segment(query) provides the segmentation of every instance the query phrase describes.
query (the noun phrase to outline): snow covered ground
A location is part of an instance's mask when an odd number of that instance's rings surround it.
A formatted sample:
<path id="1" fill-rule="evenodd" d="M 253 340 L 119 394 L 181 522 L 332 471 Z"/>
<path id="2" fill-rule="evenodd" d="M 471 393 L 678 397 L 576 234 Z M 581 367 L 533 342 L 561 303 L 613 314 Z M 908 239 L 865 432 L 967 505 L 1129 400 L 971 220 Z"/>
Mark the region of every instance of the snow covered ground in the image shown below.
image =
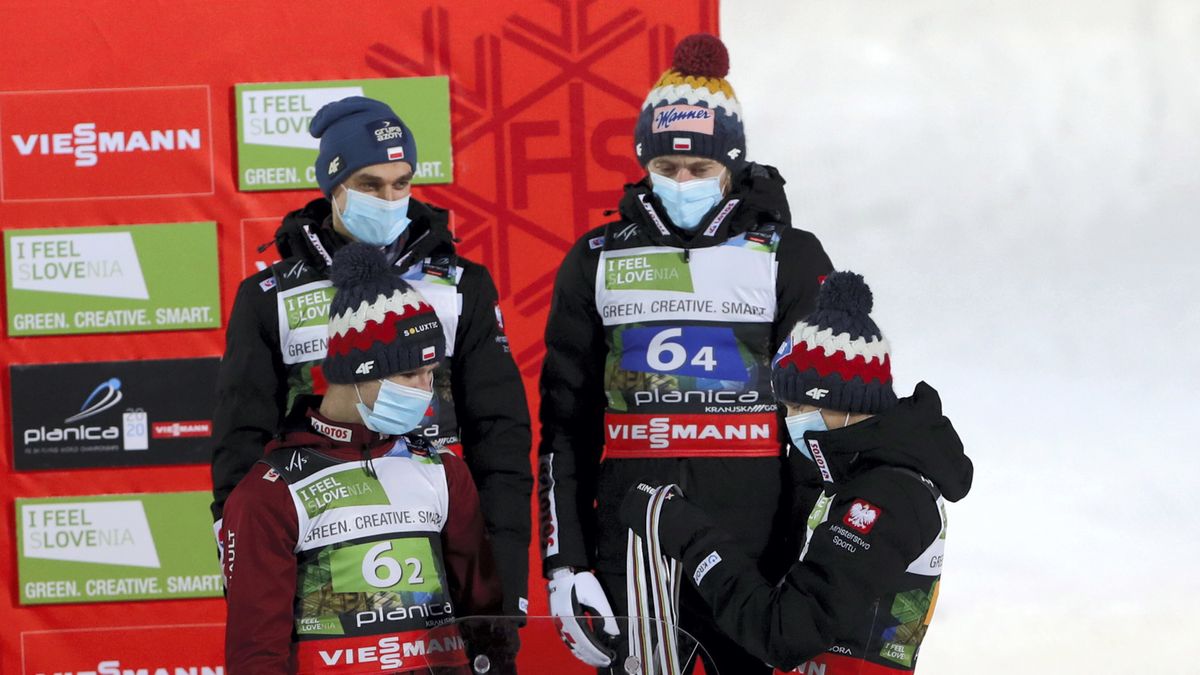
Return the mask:
<path id="1" fill-rule="evenodd" d="M 725 0 L 721 28 L 731 50 L 731 81 L 745 108 L 749 158 L 777 165 L 788 179 L 795 221 L 820 237 L 838 267 L 862 272 L 876 291 L 876 319 L 893 344 L 898 390 L 906 394 L 920 378 L 937 387 L 977 467 L 974 491 L 950 511 L 950 536 L 940 605 L 922 656 L 923 675 L 1007 673 L 1196 673 L 1200 596 L 1200 498 L 1196 401 L 1200 375 L 1200 233 L 1200 2 L 1192 0 L 844 0 L 838 2 Z"/>

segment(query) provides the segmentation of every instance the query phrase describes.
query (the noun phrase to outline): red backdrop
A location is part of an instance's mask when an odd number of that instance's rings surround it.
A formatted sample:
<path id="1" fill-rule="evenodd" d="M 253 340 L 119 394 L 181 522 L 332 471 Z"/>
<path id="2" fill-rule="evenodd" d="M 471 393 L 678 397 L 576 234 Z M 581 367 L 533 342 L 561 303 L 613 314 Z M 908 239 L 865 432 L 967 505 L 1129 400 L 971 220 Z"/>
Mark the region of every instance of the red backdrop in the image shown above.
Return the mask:
<path id="1" fill-rule="evenodd" d="M 6 229 L 212 220 L 218 222 L 222 313 L 227 319 L 234 292 L 257 245 L 284 213 L 305 203 L 315 192 L 237 192 L 233 87 L 234 83 L 444 75 L 450 76 L 455 175 L 453 185 L 416 188 L 419 198 L 452 209 L 462 253 L 489 266 L 499 287 L 509 335 L 534 410 L 537 404 L 536 378 L 543 354 L 541 336 L 556 268 L 569 244 L 615 206 L 623 183 L 639 175 L 630 140 L 636 111 L 649 88 L 667 65 L 676 39 L 695 31 L 717 32 L 718 0 L 663 3 L 627 0 L 522 2 L 471 1 L 350 4 L 311 1 L 223 3 L 195 0 L 165 4 L 101 0 L 73 6 L 0 0 L 0 92 L 206 85 L 211 109 L 211 184 L 185 190 L 193 196 L 87 198 L 87 185 L 51 186 L 63 177 L 49 171 L 42 187 L 20 183 L 51 198 L 38 201 L 0 201 L 0 224 Z M 30 472 L 12 471 L 8 365 L 220 355 L 224 330 L 9 339 L 4 337 L 0 433 L 5 449 L 0 527 L 0 577 L 5 581 L 0 611 L 3 639 L 0 673 L 67 668 L 39 657 L 81 651 L 96 662 L 144 649 L 149 663 L 169 663 L 166 655 L 195 654 L 194 663 L 218 662 L 224 604 L 218 599 L 18 607 L 13 498 L 22 497 L 211 489 L 207 466 Z M 522 664 L 562 671 L 574 662 L 551 631 L 526 630 Z M 128 167 L 106 194 L 161 194 L 159 171 L 149 164 Z M 531 614 L 544 614 L 547 606 L 535 550 L 531 552 Z M 107 632 L 87 628 L 181 626 L 180 630 L 144 629 Z M 179 177 L 190 185 L 206 182 L 190 174 Z M 83 198 L 55 201 L 57 194 Z"/>

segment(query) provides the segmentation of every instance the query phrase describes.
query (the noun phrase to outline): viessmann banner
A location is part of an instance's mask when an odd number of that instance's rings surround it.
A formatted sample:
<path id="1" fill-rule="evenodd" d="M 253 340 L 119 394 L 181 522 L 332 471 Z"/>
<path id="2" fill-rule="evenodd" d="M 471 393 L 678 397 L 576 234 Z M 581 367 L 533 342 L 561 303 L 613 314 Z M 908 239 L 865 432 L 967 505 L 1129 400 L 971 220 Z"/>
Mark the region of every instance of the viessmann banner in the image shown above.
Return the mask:
<path id="1" fill-rule="evenodd" d="M 216 404 L 217 358 L 10 366 L 12 442 L 15 469 L 24 470 L 207 463 L 211 452 L 212 414 Z"/>
<path id="2" fill-rule="evenodd" d="M 142 225 L 8 230 L 4 234 L 8 336 L 102 333 L 218 328 L 220 321 L 216 226 L 213 221 Z"/>
<path id="3" fill-rule="evenodd" d="M 193 623 L 144 626 L 97 627 L 21 631 L 21 675 L 181 675 L 224 675 L 224 623 Z"/>
<path id="4" fill-rule="evenodd" d="M 209 508 L 211 494 L 205 491 L 149 494 L 131 494 L 15 499 L 18 552 L 18 577 L 21 605 L 135 600 L 213 597 L 222 595 L 222 585 Z"/>
<path id="5" fill-rule="evenodd" d="M 240 84 L 235 87 L 238 128 L 238 170 L 239 190 L 246 191 L 308 189 L 317 187 L 314 165 L 319 143 L 308 131 L 311 119 L 323 105 L 349 96 L 365 96 L 388 103 L 410 129 L 418 145 L 418 163 L 414 167 L 416 184 L 448 183 L 452 181 L 452 160 L 448 77 L 438 77 Z"/>

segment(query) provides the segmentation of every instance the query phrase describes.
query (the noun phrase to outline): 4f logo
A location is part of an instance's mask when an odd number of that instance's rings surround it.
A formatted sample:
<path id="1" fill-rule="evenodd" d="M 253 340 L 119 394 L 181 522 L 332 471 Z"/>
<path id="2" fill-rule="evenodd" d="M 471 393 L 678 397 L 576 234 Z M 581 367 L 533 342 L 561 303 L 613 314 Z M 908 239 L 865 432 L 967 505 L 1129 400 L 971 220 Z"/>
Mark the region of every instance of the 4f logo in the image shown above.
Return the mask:
<path id="1" fill-rule="evenodd" d="M 370 373 L 373 369 L 375 365 L 375 360 L 367 361 L 362 363 L 355 369 L 354 373 L 365 375 Z"/>
<path id="2" fill-rule="evenodd" d="M 340 155 L 333 158 L 330 162 L 327 169 L 327 175 L 333 175 L 337 173 L 341 168 L 342 164 L 342 159 Z"/>
<path id="3" fill-rule="evenodd" d="M 806 391 L 805 395 L 815 400 L 820 400 L 826 396 L 829 392 L 829 390 L 815 387 L 811 389 Z"/>
<path id="4" fill-rule="evenodd" d="M 738 148 L 734 148 L 727 153 L 727 156 L 732 160 L 736 160 L 739 155 L 741 154 L 741 150 Z"/>

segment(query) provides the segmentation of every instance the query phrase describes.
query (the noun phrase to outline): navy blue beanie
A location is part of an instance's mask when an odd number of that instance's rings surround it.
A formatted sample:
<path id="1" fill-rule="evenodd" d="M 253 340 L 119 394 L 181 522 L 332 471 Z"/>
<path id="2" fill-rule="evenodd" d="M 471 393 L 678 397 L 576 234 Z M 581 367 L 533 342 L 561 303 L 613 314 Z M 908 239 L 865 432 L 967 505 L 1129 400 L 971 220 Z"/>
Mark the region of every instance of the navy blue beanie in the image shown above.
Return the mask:
<path id="1" fill-rule="evenodd" d="M 311 136 L 320 139 L 318 156 L 315 165 L 318 186 L 328 198 L 333 190 L 354 172 L 366 166 L 391 162 L 406 161 L 416 170 L 417 164 L 417 146 L 411 131 L 387 104 L 370 98 L 353 96 L 324 105 L 312 119 L 309 129 Z"/>

